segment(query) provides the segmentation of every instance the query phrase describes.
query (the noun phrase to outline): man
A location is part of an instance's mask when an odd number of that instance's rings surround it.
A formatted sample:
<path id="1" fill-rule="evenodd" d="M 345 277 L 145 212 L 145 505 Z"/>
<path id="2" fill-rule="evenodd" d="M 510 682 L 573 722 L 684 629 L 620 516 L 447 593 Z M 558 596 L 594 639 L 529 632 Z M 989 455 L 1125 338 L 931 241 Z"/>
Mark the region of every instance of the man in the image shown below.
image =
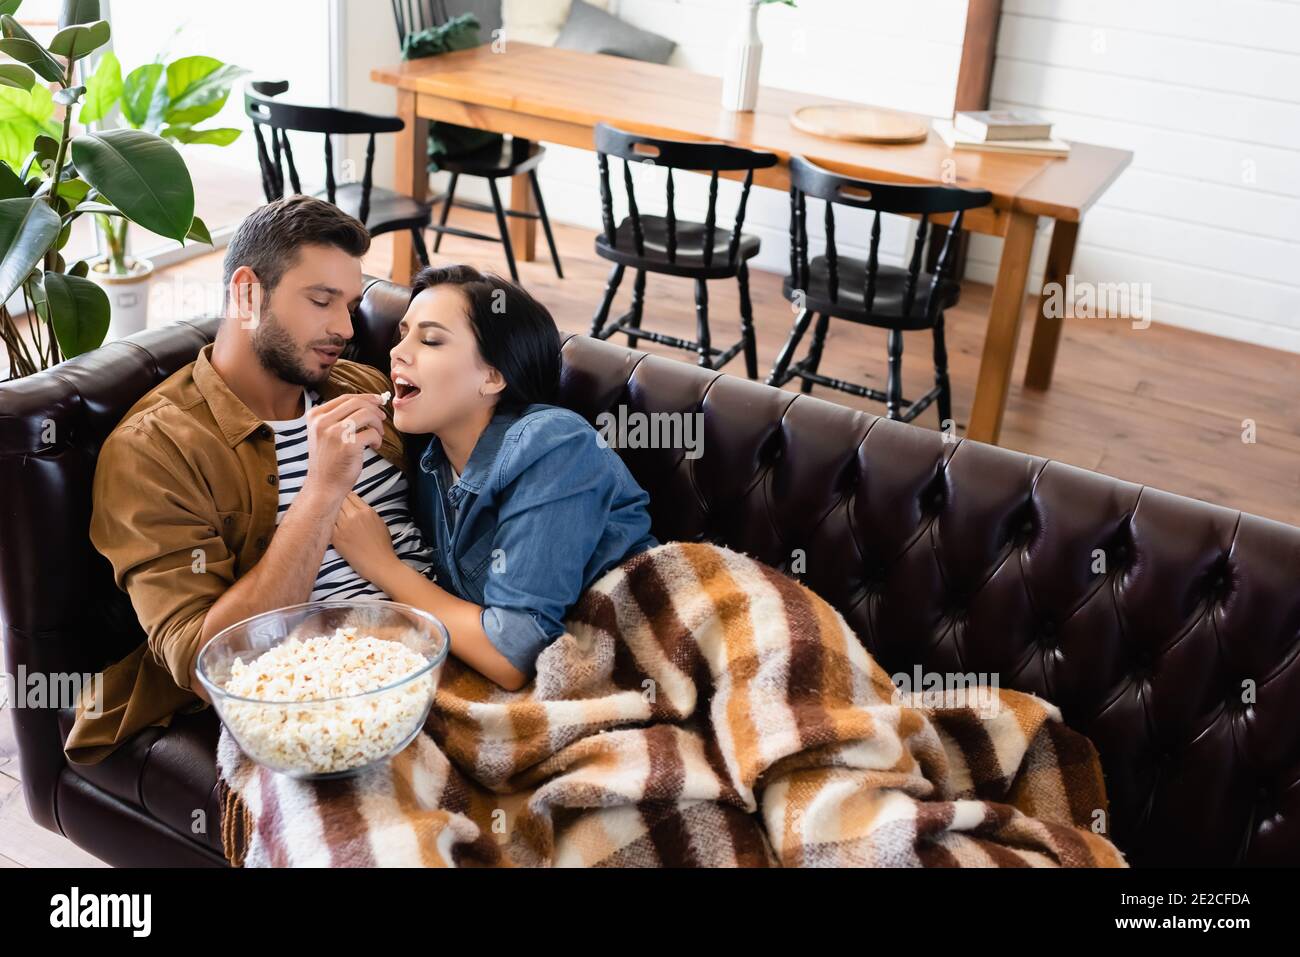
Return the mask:
<path id="1" fill-rule="evenodd" d="M 431 555 L 410 517 L 401 443 L 380 394 L 393 388 L 383 372 L 339 358 L 353 332 L 352 315 L 362 294 L 361 258 L 370 242 L 362 224 L 325 201 L 298 195 L 267 204 L 242 221 L 224 260 L 225 309 L 215 342 L 136 403 L 106 441 L 98 459 L 93 488 L 92 543 L 111 562 L 118 585 L 128 592 L 148 641 L 105 671 L 101 701 L 84 700 L 65 747 L 71 762 L 96 763 L 143 727 L 169 724 L 174 713 L 206 708 L 207 696 L 195 674 L 199 651 L 223 628 L 253 615 L 287 605 L 333 597 L 384 596 L 328 546 L 342 500 L 356 494 L 384 517 L 401 560 L 426 573 Z"/>

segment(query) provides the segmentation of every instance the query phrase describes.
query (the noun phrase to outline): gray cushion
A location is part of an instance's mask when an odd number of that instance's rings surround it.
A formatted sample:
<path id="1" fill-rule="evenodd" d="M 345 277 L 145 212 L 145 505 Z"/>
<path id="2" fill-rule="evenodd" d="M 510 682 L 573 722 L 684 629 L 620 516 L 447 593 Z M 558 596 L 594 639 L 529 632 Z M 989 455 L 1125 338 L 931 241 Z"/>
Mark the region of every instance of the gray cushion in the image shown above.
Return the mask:
<path id="1" fill-rule="evenodd" d="M 667 62 L 677 45 L 674 41 L 631 25 L 608 13 L 580 0 L 574 0 L 567 20 L 554 46 L 587 52 L 608 54 L 662 64 Z"/>
<path id="2" fill-rule="evenodd" d="M 502 0 L 446 0 L 445 7 L 449 18 L 465 13 L 472 13 L 480 23 L 479 35 L 481 43 L 490 43 L 493 39 L 493 31 L 502 28 Z"/>

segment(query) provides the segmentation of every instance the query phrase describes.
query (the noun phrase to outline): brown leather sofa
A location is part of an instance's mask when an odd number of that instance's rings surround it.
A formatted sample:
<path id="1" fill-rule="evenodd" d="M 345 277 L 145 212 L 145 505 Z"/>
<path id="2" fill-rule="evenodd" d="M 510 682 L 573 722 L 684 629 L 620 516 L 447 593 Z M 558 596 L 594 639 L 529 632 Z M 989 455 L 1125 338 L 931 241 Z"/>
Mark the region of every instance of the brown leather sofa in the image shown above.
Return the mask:
<path id="1" fill-rule="evenodd" d="M 634 412 L 703 412 L 704 455 L 692 461 L 676 450 L 626 450 L 624 459 L 651 496 L 656 534 L 662 539 L 712 539 L 786 569 L 802 549 L 805 582 L 839 609 L 888 671 L 995 672 L 1001 685 L 1033 692 L 1059 704 L 1068 722 L 1093 740 L 1102 755 L 1111 803 L 1111 835 L 1135 865 L 1300 864 L 1300 529 L 973 441 L 946 444 L 938 433 L 578 336 L 564 345 L 563 403 L 590 418 L 625 403 Z M 0 603 L 8 672 L 94 672 L 143 640 L 130 606 L 86 536 L 96 450 L 132 402 L 192 358 L 217 329 L 212 319 L 154 329 L 0 388 Z M 61 748 L 69 713 L 15 708 L 23 787 L 33 819 L 114 865 L 221 865 L 214 759 L 218 725 L 211 711 L 178 718 L 168 730 L 148 729 L 98 766 L 68 765 Z M 408 297 L 404 288 L 375 280 L 363 299 L 354 346 L 359 357 L 387 369 L 387 345 Z M 42 441 L 52 421 L 56 441 Z"/>

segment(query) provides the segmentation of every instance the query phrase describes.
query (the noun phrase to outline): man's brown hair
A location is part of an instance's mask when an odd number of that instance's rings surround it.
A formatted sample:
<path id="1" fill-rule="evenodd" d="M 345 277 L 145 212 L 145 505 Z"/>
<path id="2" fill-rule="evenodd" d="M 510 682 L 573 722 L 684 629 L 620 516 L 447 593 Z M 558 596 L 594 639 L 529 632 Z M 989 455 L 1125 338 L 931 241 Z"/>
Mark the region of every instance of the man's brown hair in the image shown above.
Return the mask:
<path id="1" fill-rule="evenodd" d="M 241 266 L 248 266 L 256 273 L 264 295 L 269 296 L 286 271 L 297 262 L 299 247 L 306 245 L 334 246 L 360 259 L 370 246 L 370 236 L 361 222 L 327 201 L 306 195 L 296 194 L 273 201 L 253 211 L 242 221 L 228 247 L 223 268 L 223 303 L 228 302 L 230 283 L 234 272 Z"/>

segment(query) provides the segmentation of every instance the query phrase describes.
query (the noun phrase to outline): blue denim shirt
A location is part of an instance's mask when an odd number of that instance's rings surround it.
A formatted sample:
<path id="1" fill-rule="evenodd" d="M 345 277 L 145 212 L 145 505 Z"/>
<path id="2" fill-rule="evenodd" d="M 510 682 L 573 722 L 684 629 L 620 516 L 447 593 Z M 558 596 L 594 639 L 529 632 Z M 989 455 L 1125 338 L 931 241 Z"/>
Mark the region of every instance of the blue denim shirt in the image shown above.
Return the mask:
<path id="1" fill-rule="evenodd" d="M 606 571 L 631 556 L 659 544 L 651 534 L 647 493 L 639 486 L 615 451 L 600 442 L 597 433 L 579 414 L 554 406 L 535 404 L 518 413 L 498 412 L 480 437 L 457 483 L 446 489 L 451 472 L 440 441 L 434 436 L 420 460 L 412 491 L 415 520 L 433 548 L 433 569 L 442 588 L 483 607 L 481 624 L 492 645 L 523 674 L 532 676 L 537 655 L 565 631 L 563 620 L 582 592 Z"/>

